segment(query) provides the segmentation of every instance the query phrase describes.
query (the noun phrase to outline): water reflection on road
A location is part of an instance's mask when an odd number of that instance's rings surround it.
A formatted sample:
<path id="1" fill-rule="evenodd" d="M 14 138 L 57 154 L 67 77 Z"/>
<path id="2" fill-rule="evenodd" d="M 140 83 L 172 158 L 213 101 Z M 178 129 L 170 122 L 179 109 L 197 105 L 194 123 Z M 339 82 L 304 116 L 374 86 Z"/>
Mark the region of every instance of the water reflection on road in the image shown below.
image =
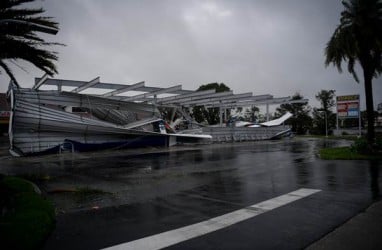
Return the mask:
<path id="1" fill-rule="evenodd" d="M 315 139 L 295 139 L 290 140 L 196 146 L 191 148 L 149 149 L 131 151 L 53 156 L 8 160 L 1 166 L 1 172 L 26 176 L 35 180 L 55 203 L 59 210 L 68 212 L 83 209 L 135 203 L 176 194 L 203 197 L 229 203 L 244 205 L 252 204 L 270 192 L 281 193 L 302 187 L 319 188 L 339 192 L 366 192 L 375 200 L 380 196 L 380 174 L 381 163 L 376 161 L 324 161 L 317 158 L 317 153 L 320 148 L 350 144 L 346 141 Z M 66 192 L 83 187 L 93 192 L 87 195 L 79 196 L 73 192 Z"/>

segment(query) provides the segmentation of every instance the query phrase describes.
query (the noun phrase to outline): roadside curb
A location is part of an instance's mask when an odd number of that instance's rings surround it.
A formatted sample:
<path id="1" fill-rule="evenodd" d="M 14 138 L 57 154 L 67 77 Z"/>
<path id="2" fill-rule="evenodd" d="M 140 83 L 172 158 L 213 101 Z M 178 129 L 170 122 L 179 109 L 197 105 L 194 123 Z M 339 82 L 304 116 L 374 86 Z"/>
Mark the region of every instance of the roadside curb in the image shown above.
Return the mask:
<path id="1" fill-rule="evenodd" d="M 352 218 L 319 240 L 307 247 L 306 250 L 336 249 L 346 249 L 350 250 L 354 249 L 382 249 L 382 200 L 381 200 L 374 203 L 365 210 Z"/>

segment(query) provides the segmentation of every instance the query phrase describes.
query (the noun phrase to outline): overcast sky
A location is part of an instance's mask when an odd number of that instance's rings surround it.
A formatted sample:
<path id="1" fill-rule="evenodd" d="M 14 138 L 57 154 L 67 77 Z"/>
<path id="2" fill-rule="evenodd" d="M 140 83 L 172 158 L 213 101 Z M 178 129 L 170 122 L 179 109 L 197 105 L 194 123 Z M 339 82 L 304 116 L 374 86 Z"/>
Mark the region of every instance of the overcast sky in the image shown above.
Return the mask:
<path id="1" fill-rule="evenodd" d="M 64 43 L 66 47 L 55 47 L 59 54 L 57 78 L 89 81 L 100 75 L 102 82 L 110 82 L 131 84 L 144 80 L 147 86 L 166 87 L 182 84 L 183 89 L 195 90 L 202 84 L 214 82 L 224 83 L 232 89 L 236 94 L 252 91 L 254 95 L 271 94 L 276 97 L 289 96 L 297 92 L 310 99 L 310 106 L 319 106 L 314 96 L 322 89 L 335 89 L 337 95 L 356 94 L 360 92 L 364 108 L 364 91 L 363 84 L 357 84 L 346 70 L 341 74 L 332 66 L 325 68 L 324 47 L 338 24 L 342 6 L 339 0 L 296 0 L 208 1 L 154 0 L 150 1 L 138 0 L 37 0 L 34 6 L 42 6 L 46 11 L 46 15 L 54 17 L 60 24 L 60 32 L 55 36 L 50 36 L 48 40 Z M 23 67 L 27 72 L 12 66 L 17 78 L 23 87 L 32 87 L 35 77 L 41 77 L 44 73 L 23 62 Z M 374 104 L 382 103 L 382 79 L 374 79 Z M 0 77 L 0 91 L 4 93 L 10 79 L 2 73 Z"/>

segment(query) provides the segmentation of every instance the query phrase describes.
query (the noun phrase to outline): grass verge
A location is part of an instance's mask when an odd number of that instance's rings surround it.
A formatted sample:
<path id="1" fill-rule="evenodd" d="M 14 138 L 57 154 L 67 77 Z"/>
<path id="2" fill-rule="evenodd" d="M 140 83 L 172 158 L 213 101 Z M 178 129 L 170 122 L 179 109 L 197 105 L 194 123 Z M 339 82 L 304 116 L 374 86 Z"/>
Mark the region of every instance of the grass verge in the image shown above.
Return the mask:
<path id="1" fill-rule="evenodd" d="M 341 136 L 334 135 L 330 135 L 327 137 L 324 135 L 298 135 L 298 137 L 304 138 L 308 138 L 325 139 L 333 139 L 337 140 L 341 139 L 353 141 L 357 140 L 359 137 L 355 135 L 339 135 Z"/>
<path id="2" fill-rule="evenodd" d="M 335 148 L 325 148 L 320 150 L 319 152 L 320 158 L 328 160 L 382 160 L 382 155 L 380 154 L 370 155 L 366 154 L 362 154 L 355 152 L 349 147 L 339 147 Z"/>
<path id="3" fill-rule="evenodd" d="M 1 200 L 0 207 L 1 211 L 0 218 L 0 238 L 2 246 L 6 246 L 11 247 L 8 249 L 40 249 L 46 238 L 54 228 L 55 212 L 53 205 L 48 201 L 35 192 L 35 189 L 32 183 L 16 177 L 0 176 L 0 190 Z"/>

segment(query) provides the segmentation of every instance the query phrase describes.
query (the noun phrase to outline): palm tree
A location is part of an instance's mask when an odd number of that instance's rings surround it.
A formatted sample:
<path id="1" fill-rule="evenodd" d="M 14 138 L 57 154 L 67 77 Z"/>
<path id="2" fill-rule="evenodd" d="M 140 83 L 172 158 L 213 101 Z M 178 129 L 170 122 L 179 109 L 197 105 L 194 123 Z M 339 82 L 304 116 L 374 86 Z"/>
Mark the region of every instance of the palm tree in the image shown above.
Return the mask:
<path id="1" fill-rule="evenodd" d="M 8 64 L 9 62 L 16 64 L 16 60 L 22 59 L 31 63 L 49 75 L 52 75 L 57 72 L 54 62 L 58 59 L 56 52 L 43 49 L 44 46 L 58 45 L 58 43 L 47 42 L 36 33 L 38 32 L 52 34 L 58 33 L 58 23 L 53 21 L 51 17 L 40 16 L 45 10 L 41 8 L 27 9 L 19 8 L 15 8 L 24 3 L 28 2 L 32 2 L 35 0 L 1 0 L 0 5 L 0 66 L 17 86 L 17 81 Z"/>
<path id="2" fill-rule="evenodd" d="M 366 100 L 367 118 L 368 123 L 367 138 L 370 148 L 375 141 L 374 122 L 374 115 L 372 81 L 373 77 L 378 77 L 382 70 L 381 54 L 382 48 L 382 0 L 346 0 L 342 2 L 344 10 L 341 14 L 340 24 L 337 27 L 328 43 L 325 51 L 326 57 L 326 67 L 332 62 L 338 69 L 342 73 L 341 66 L 342 61 L 348 62 L 348 70 L 354 77 L 357 82 L 359 82 L 357 75 L 354 68 L 357 61 L 360 64 L 363 70 L 364 84 Z"/>

